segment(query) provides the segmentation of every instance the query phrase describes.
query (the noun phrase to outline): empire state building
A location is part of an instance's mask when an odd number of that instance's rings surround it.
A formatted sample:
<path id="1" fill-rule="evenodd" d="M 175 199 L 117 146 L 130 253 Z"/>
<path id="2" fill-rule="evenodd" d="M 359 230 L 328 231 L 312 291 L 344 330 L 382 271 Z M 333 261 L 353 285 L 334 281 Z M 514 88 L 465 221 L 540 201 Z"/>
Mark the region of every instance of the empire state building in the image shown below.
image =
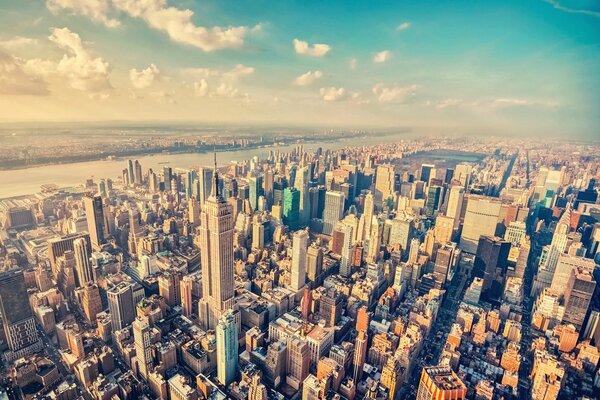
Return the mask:
<path id="1" fill-rule="evenodd" d="M 212 181 L 212 193 L 205 203 L 200 218 L 200 244 L 202 268 L 202 298 L 199 303 L 199 316 L 201 326 L 205 329 L 214 329 L 223 313 L 234 306 L 234 249 L 233 245 L 234 227 L 234 218 L 232 206 L 225 201 L 219 192 L 217 166 L 215 153 L 214 170 Z"/>

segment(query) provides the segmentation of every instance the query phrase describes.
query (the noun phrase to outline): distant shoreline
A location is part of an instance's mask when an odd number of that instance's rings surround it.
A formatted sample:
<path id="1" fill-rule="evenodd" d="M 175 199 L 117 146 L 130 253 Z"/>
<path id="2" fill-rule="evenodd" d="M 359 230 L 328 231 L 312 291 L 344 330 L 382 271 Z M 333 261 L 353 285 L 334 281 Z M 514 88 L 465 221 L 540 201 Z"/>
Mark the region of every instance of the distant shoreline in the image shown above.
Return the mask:
<path id="1" fill-rule="evenodd" d="M 212 145 L 205 145 L 201 147 L 195 146 L 177 146 L 154 148 L 147 148 L 127 150 L 115 153 L 99 153 L 95 155 L 86 154 L 63 157 L 50 160 L 44 160 L 28 163 L 23 160 L 21 164 L 14 165 L 16 160 L 4 162 L 0 162 L 0 171 L 24 170 L 29 168 L 33 168 L 46 166 L 75 164 L 83 162 L 100 161 L 113 161 L 141 156 L 149 156 L 163 154 L 205 154 L 213 151 Z M 286 138 L 280 139 L 276 142 L 262 143 L 264 142 L 251 143 L 245 146 L 234 147 L 229 145 L 217 144 L 214 150 L 218 152 L 223 152 L 264 148 L 274 148 L 296 144 L 300 145 L 318 142 L 325 142 L 329 143 L 337 141 L 366 135 L 366 133 L 356 133 L 345 136 L 337 136 L 332 137 L 324 136 L 294 139 L 292 138 Z M 396 133 L 377 133 L 376 136 L 381 137 Z"/>

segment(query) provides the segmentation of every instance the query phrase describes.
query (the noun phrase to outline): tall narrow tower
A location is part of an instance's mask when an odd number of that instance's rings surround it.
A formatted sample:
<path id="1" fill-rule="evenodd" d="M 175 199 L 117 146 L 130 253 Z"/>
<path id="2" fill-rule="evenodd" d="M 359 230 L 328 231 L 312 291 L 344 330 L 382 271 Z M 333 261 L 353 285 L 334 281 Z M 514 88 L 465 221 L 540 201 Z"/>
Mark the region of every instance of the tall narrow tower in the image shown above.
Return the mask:
<path id="1" fill-rule="evenodd" d="M 152 356 L 151 339 L 149 322 L 147 317 L 142 318 L 138 317 L 132 322 L 135 349 L 138 360 L 139 370 L 140 375 L 145 379 L 148 379 L 148 375 L 152 368 Z"/>
<path id="2" fill-rule="evenodd" d="M 88 242 L 83 238 L 78 238 L 73 241 L 74 252 L 76 264 L 76 268 L 77 276 L 79 287 L 85 286 L 89 282 L 94 282 L 93 270 L 89 260 L 90 250 L 88 246 Z"/>
<path id="3" fill-rule="evenodd" d="M 202 327 L 206 329 L 214 329 L 217 322 L 226 310 L 231 309 L 234 304 L 234 248 L 233 244 L 234 220 L 232 206 L 223 199 L 219 192 L 218 183 L 218 174 L 215 152 L 212 188 L 211 196 L 207 200 L 201 214 L 200 238 L 202 269 L 203 296 L 199 305 L 200 322 Z"/>

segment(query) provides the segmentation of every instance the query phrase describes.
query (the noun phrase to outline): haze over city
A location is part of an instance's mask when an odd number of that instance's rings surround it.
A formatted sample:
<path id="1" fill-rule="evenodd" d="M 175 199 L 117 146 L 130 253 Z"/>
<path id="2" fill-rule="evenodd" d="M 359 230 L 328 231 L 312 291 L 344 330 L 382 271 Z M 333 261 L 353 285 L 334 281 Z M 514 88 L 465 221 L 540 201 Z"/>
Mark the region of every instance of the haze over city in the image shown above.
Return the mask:
<path id="1" fill-rule="evenodd" d="M 0 0 L 0 400 L 525 400 L 600 399 L 600 39 L 600 4 L 593 0 L 419 1 L 43 0 L 28 2 Z"/>

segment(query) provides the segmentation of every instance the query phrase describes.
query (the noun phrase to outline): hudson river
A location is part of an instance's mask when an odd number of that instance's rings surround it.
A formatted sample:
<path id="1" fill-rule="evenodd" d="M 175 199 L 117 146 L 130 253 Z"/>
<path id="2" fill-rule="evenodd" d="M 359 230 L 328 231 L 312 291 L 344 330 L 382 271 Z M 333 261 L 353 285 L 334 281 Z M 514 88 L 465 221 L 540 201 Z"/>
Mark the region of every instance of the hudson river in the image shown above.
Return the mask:
<path id="1" fill-rule="evenodd" d="M 86 179 L 93 178 L 96 183 L 103 178 L 110 178 L 114 180 L 121 175 L 122 170 L 127 167 L 127 159 L 115 159 L 74 163 L 50 165 L 13 170 L 0 170 L 0 198 L 39 193 L 43 184 L 55 184 L 61 187 L 77 186 L 85 183 Z M 213 153 L 183 153 L 181 154 L 157 154 L 135 158 L 141 163 L 144 172 L 151 168 L 158 173 L 167 165 L 175 169 L 202 166 L 211 166 L 213 162 Z M 388 143 L 408 138 L 405 135 L 390 135 L 386 136 L 354 138 L 347 140 L 341 139 L 337 141 L 303 143 L 305 150 L 314 150 L 319 147 L 334 150 L 351 146 L 372 145 L 378 143 Z M 258 148 L 221 152 L 217 153 L 218 166 L 224 166 L 233 161 L 239 161 L 248 160 L 255 156 L 262 158 L 267 157 L 270 150 L 278 150 L 282 152 L 288 152 L 298 145 L 294 144 L 277 147 Z M 423 156 L 427 158 L 436 158 L 443 157 L 457 162 L 466 161 L 478 162 L 482 157 L 474 153 L 458 154 L 453 152 L 437 151 L 433 154 Z"/>

